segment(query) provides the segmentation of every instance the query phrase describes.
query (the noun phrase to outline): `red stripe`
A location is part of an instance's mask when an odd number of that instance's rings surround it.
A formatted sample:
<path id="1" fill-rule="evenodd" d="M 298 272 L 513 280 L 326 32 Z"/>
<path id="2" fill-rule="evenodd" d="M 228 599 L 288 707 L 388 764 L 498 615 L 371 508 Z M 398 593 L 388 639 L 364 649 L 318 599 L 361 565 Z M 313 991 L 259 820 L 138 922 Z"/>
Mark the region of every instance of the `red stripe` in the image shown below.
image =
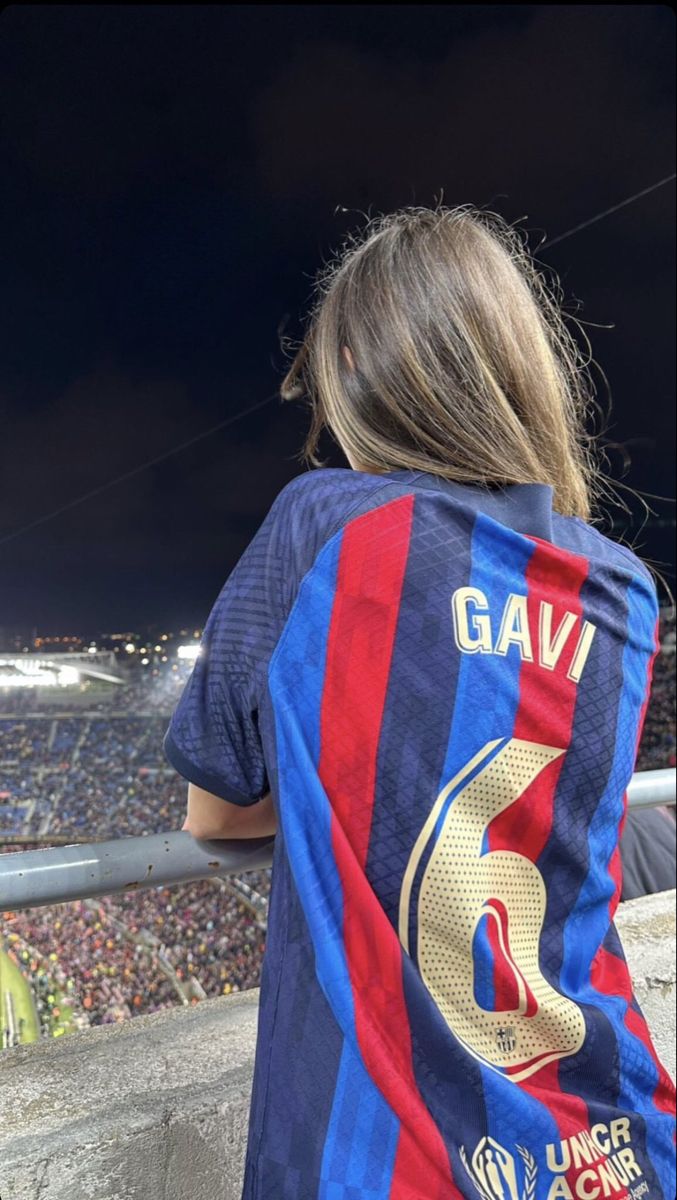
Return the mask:
<path id="1" fill-rule="evenodd" d="M 496 917 L 490 922 L 494 935 L 491 942 L 501 934 L 504 950 L 497 940 L 498 950 L 493 949 L 495 1001 L 493 1010 L 511 1012 L 519 1007 L 519 991 L 517 977 L 521 980 L 526 998 L 525 1016 L 533 1016 L 537 1010 L 537 1002 L 528 982 L 514 960 L 510 946 L 509 914 L 505 904 L 499 898 L 493 897 L 487 901 L 499 919 L 496 927 Z M 496 984 L 500 978 L 500 987 Z"/>
<path id="2" fill-rule="evenodd" d="M 528 619 L 534 662 L 523 661 L 519 677 L 520 695 L 513 737 L 567 749 L 571 741 L 578 685 L 566 676 L 582 624 L 581 588 L 588 574 L 588 561 L 533 537 L 536 547 L 526 570 Z M 519 853 L 536 862 L 551 835 L 555 794 L 564 758 L 562 756 L 547 767 L 517 801 L 493 820 L 488 831 L 490 850 L 519 848 Z M 562 1091 L 559 1081 L 559 1064 L 556 1060 L 545 1065 L 528 1078 L 516 1084 L 547 1108 L 557 1125 L 562 1139 L 591 1128 L 587 1106 L 580 1097 Z M 546 601 L 553 606 L 552 633 L 557 630 L 566 612 L 576 613 L 578 618 L 554 670 L 545 669 L 538 664 L 540 601 Z M 575 1181 L 583 1168 L 572 1167 L 565 1174 L 573 1195 L 577 1195 Z M 497 979 L 496 1005 L 500 1007 L 500 979 Z"/>
<path id="3" fill-rule="evenodd" d="M 615 889 L 609 905 L 609 912 L 610 920 L 613 921 L 620 898 L 622 887 L 622 868 L 620 850 L 620 843 L 627 818 L 627 792 L 623 798 L 623 811 L 619 827 L 619 840 L 611 860 L 609 870 L 615 884 Z M 635 763 L 638 754 L 651 692 L 654 664 L 660 649 L 659 634 L 659 624 L 657 620 L 654 632 L 654 652 L 650 659 L 647 670 L 646 692 L 639 719 L 635 749 Z"/>
<path id="4" fill-rule="evenodd" d="M 589 569 L 587 560 L 531 538 L 537 546 L 525 572 L 529 629 L 535 662 L 522 662 L 519 681 L 520 695 L 513 737 L 567 749 L 571 739 L 576 697 L 576 684 L 566 676 L 581 626 L 582 607 L 578 596 Z M 563 761 L 561 757 L 544 770 L 521 798 L 494 819 L 489 830 L 490 848 L 512 850 L 518 845 L 520 853 L 535 862 L 549 839 L 552 827 L 554 794 Z M 553 606 L 552 630 L 557 630 L 567 611 L 579 617 L 553 671 L 539 666 L 538 659 L 540 604 L 545 600 Z"/>
<path id="5" fill-rule="evenodd" d="M 592 963 L 591 981 L 593 986 L 604 994 L 622 997 L 630 1007 L 634 997 L 627 964 L 623 959 L 601 947 Z M 628 1007 L 625 1014 L 625 1022 L 627 1029 L 642 1041 L 650 1054 L 658 1071 L 659 1081 L 653 1097 L 653 1102 L 659 1110 L 673 1115 L 675 1111 L 675 1087 L 657 1055 L 644 1017 L 634 1009 Z"/>
<path id="6" fill-rule="evenodd" d="M 651 1057 L 658 1071 L 658 1082 L 652 1098 L 653 1105 L 660 1111 L 674 1114 L 677 1098 L 674 1085 L 658 1057 L 645 1018 L 628 1006 L 624 1019 L 627 1028 L 641 1040 Z M 600 947 L 592 963 L 591 981 L 594 987 L 605 994 L 620 995 L 630 1004 L 633 998 L 631 978 L 626 961 Z M 622 871 L 620 851 L 620 842 L 627 817 L 627 794 L 625 794 L 623 812 L 619 829 L 619 843 L 612 858 L 609 869 L 615 884 L 615 891 L 609 903 L 609 919 L 613 921 L 618 905 L 622 889 Z M 648 664 L 645 696 L 640 715 L 637 734 L 635 753 L 636 760 L 642 735 L 651 692 L 655 661 L 660 649 L 659 634 L 659 625 L 657 620 L 654 633 L 654 652 Z"/>
<path id="7" fill-rule="evenodd" d="M 329 635 L 321 717 L 321 745 L 319 773 L 332 808 L 332 845 L 342 886 L 344 909 L 344 941 L 353 994 L 358 1043 L 367 1071 L 401 1122 L 389 1200 L 416 1200 L 424 1187 L 428 1200 L 453 1200 L 462 1196 L 453 1183 L 448 1153 L 439 1131 L 418 1090 L 412 1064 L 411 1036 L 402 980 L 402 948 L 396 932 L 376 898 L 365 874 L 373 808 L 378 746 L 413 517 L 413 495 L 396 500 L 352 521 L 344 531 Z"/>

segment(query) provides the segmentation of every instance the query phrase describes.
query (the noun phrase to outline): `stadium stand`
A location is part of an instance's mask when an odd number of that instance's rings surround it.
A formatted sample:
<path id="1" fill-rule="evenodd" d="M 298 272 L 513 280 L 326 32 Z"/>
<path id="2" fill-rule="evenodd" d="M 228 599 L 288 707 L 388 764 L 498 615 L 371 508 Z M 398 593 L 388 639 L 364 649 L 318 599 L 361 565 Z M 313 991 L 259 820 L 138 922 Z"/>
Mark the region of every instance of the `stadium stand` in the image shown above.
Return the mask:
<path id="1" fill-rule="evenodd" d="M 261 870 L 240 879 L 206 881 L 0 915 L 0 947 L 10 951 L 31 984 L 44 1038 L 77 1028 L 123 1021 L 133 1016 L 258 986 L 265 943 L 266 911 L 271 872 Z M 0 687 L 0 853 L 41 845 L 143 835 L 181 827 L 185 813 L 186 785 L 162 757 L 162 737 L 191 664 L 181 664 L 181 669 L 127 672 L 126 683 L 107 690 L 88 689 L 85 708 L 80 697 L 68 708 L 68 696 L 36 696 L 33 689 Z M 637 764 L 638 771 L 675 765 L 675 717 L 674 704 L 675 616 L 664 612 L 661 627 L 662 651 L 655 663 L 652 693 Z"/>

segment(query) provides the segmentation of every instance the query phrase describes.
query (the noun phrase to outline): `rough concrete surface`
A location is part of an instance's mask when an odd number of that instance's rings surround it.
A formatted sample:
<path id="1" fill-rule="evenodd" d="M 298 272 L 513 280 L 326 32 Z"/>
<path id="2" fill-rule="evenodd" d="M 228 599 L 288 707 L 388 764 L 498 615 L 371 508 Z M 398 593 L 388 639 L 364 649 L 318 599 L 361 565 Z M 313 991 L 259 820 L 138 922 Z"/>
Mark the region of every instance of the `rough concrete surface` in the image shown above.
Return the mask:
<path id="1" fill-rule="evenodd" d="M 677 992 L 675 890 L 629 901 L 619 906 L 615 922 L 632 976 L 635 995 L 647 1022 L 660 1058 L 674 1081 L 676 1074 L 675 1019 L 675 1001 Z"/>
<path id="2" fill-rule="evenodd" d="M 258 989 L 203 1002 L 194 1007 L 166 1010 L 118 1025 L 99 1027 L 60 1039 L 22 1047 L 0 1054 L 0 1197 L 4 1200 L 240 1200 L 258 1012 Z M 618 908 L 616 923 L 632 973 L 636 995 L 650 1027 L 659 1056 L 675 1078 L 675 891 L 626 903 Z"/>
<path id="3" fill-rule="evenodd" d="M 258 1008 L 258 988 L 245 993 L 201 1002 L 197 1007 L 166 1010 L 120 1024 L 96 1028 L 56 1040 L 17 1048 L 0 1056 L 0 1198 L 8 1200 L 239 1200 L 246 1137 Z"/>

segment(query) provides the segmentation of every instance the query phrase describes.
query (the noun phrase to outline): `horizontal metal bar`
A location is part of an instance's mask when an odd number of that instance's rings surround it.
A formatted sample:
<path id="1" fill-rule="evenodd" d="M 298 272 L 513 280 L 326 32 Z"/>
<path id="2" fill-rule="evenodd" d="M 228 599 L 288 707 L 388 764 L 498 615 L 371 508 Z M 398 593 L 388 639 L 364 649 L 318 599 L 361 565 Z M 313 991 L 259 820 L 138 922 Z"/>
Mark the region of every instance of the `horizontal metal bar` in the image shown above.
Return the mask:
<path id="1" fill-rule="evenodd" d="M 214 840 L 198 840 L 185 830 L 85 844 L 64 845 L 0 855 L 0 912 L 60 903 L 120 892 L 126 892 L 269 868 L 272 863 L 274 838 Z M 628 788 L 629 805 L 633 809 L 675 804 L 676 782 L 675 768 L 636 773 Z"/>
<path id="2" fill-rule="evenodd" d="M 0 912 L 60 903 L 121 892 L 128 892 L 268 868 L 272 863 L 273 838 L 198 840 L 185 830 L 166 833 L 10 853 L 0 855 Z"/>
<path id="3" fill-rule="evenodd" d="M 628 797 L 629 807 L 633 809 L 660 806 L 674 806 L 676 802 L 676 768 L 667 768 L 638 772 L 633 775 L 628 788 Z"/>

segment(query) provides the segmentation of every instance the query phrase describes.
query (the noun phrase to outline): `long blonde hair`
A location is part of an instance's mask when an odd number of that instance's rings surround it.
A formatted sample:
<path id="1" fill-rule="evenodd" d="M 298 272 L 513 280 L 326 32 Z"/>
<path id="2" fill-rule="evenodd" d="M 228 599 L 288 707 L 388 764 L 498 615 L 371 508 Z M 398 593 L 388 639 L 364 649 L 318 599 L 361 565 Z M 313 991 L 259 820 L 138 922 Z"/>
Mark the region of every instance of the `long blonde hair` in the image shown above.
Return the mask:
<path id="1" fill-rule="evenodd" d="M 586 416 L 594 401 L 590 377 L 575 339 L 565 326 L 557 294 L 549 289 L 518 232 L 497 214 L 466 206 L 405 209 L 371 219 L 360 235 L 350 235 L 336 258 L 318 275 L 316 298 L 305 337 L 280 388 L 284 400 L 306 395 L 313 413 L 303 455 L 316 466 L 319 435 L 326 426 L 344 451 L 365 470 L 380 472 L 404 468 L 419 469 L 452 480 L 489 486 L 537 482 L 553 485 L 555 507 L 560 513 L 589 519 L 598 481 L 593 440 L 585 431 Z"/>

